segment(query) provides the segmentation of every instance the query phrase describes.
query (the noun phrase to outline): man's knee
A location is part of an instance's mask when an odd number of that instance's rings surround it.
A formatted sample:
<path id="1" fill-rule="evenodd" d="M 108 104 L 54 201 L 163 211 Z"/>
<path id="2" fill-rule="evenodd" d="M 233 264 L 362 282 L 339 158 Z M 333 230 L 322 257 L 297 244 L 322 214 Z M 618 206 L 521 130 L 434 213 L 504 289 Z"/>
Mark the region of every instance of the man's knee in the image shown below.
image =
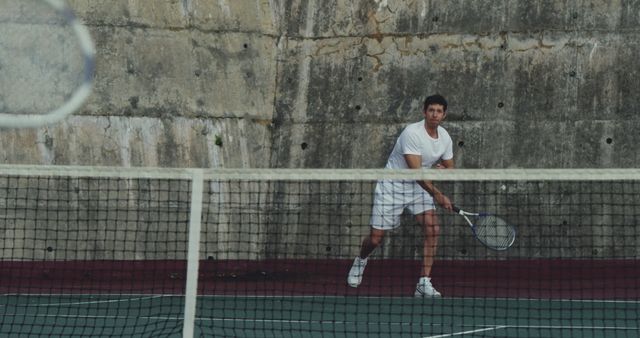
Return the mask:
<path id="1" fill-rule="evenodd" d="M 432 237 L 433 236 L 438 236 L 440 232 L 440 228 L 439 223 L 437 217 L 434 212 L 430 210 L 418 216 L 419 221 L 422 225 L 426 236 Z"/>
<path id="2" fill-rule="evenodd" d="M 436 224 L 426 224 L 425 227 L 425 233 L 427 237 L 437 237 L 440 233 L 440 228 L 439 224 L 435 223 Z"/>
<path id="3" fill-rule="evenodd" d="M 384 231 L 378 230 L 373 230 L 370 235 L 370 241 L 373 245 L 377 246 L 381 244 L 384 237 Z"/>

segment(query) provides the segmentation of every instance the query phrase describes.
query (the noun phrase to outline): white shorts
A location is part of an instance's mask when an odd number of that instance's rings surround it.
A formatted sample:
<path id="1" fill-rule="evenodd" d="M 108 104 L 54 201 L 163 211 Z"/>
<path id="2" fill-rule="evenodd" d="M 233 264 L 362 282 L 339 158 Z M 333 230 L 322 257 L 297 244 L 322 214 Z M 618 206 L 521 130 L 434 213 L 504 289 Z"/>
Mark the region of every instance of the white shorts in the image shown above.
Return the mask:
<path id="1" fill-rule="evenodd" d="M 370 224 L 372 228 L 382 230 L 391 230 L 397 228 L 400 224 L 400 216 L 406 207 L 414 215 L 422 213 L 426 211 L 435 209 L 435 205 L 432 196 L 428 193 L 414 181 L 405 182 L 401 181 L 379 181 L 376 185 L 371 219 Z"/>

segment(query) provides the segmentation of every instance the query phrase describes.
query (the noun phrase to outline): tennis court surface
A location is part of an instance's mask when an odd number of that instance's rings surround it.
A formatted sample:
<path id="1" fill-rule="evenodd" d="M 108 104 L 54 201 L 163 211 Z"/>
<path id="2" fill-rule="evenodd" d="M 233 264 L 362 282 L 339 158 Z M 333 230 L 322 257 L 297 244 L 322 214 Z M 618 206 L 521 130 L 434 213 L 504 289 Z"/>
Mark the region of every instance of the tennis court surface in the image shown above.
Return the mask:
<path id="1" fill-rule="evenodd" d="M 615 301 L 541 300 L 481 298 L 445 298 L 427 301 L 406 297 L 273 296 L 233 297 L 221 296 L 199 296 L 198 314 L 195 321 L 197 335 L 212 337 L 297 337 L 301 336 L 318 337 L 387 337 L 391 336 L 424 337 L 638 337 L 638 302 Z M 157 336 L 178 337 L 182 335 L 184 296 L 156 295 L 103 295 L 6 295 L 2 297 L 3 315 L 2 334 L 16 336 Z"/>
<path id="2" fill-rule="evenodd" d="M 348 287 L 345 278 L 367 232 L 374 187 L 378 179 L 411 180 L 426 173 L 392 173 L 380 171 L 267 170 L 119 169 L 100 168 L 3 166 L 0 170 L 0 222 L 2 229 L 0 269 L 0 336 L 37 337 L 125 336 L 136 337 L 625 337 L 640 337 L 640 231 L 637 226 L 640 213 L 640 173 L 636 170 L 570 171 L 457 171 L 431 177 L 459 205 L 471 210 L 495 213 L 518 228 L 515 245 L 502 253 L 482 247 L 459 216 L 440 210 L 441 231 L 436 261 L 431 275 L 433 284 L 444 296 L 438 299 L 419 299 L 412 297 L 420 274 L 423 234 L 411 215 L 403 215 L 401 227 L 386 236 L 384 244 L 373 253 L 359 288 Z"/>

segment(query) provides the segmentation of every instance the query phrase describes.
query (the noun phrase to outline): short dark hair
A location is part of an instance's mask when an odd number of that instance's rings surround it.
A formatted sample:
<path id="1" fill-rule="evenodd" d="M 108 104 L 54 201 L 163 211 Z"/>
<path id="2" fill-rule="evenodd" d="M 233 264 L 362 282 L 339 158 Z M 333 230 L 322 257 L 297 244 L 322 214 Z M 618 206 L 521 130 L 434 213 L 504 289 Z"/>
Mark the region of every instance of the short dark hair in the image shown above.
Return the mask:
<path id="1" fill-rule="evenodd" d="M 441 95 L 440 94 L 436 94 L 427 97 L 424 102 L 423 110 L 427 109 L 429 105 L 434 104 L 442 105 L 444 109 L 445 113 L 446 112 L 448 104 L 446 99 Z"/>

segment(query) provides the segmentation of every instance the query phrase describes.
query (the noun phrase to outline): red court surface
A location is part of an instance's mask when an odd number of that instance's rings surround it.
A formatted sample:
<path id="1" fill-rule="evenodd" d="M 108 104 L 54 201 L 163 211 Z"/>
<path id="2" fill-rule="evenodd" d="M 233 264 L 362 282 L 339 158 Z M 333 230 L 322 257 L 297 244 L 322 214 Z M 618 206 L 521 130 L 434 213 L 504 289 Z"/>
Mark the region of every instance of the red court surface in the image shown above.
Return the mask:
<path id="1" fill-rule="evenodd" d="M 640 300 L 640 262 L 635 260 L 440 260 L 433 267 L 432 276 L 433 284 L 446 297 L 472 297 L 550 299 L 591 299 Z M 356 290 L 346 285 L 346 276 L 352 260 L 302 260 L 284 259 L 255 261 L 247 260 L 205 260 L 200 262 L 199 295 L 282 295 L 399 297 L 412 295 L 420 271 L 420 262 L 416 260 L 370 259 L 362 284 Z M 7 294 L 19 293 L 154 294 L 184 294 L 186 261 L 157 260 L 153 261 L 82 261 L 26 262 L 8 261 L 0 262 L 0 292 Z"/>

